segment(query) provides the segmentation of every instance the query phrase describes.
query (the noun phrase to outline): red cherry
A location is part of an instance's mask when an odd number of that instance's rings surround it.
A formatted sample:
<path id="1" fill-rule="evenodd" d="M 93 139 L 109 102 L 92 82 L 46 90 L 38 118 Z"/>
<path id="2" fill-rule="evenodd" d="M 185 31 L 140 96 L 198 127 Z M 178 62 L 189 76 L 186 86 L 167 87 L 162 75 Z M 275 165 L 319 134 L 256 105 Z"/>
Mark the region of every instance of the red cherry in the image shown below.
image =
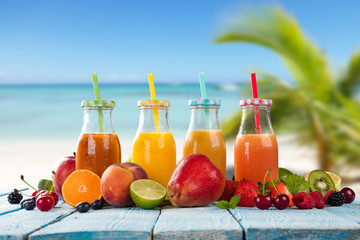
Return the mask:
<path id="1" fill-rule="evenodd" d="M 273 202 L 275 207 L 280 210 L 286 209 L 289 205 L 289 201 L 290 201 L 288 196 L 285 194 L 279 194 L 274 197 L 274 201 Z"/>
<path id="2" fill-rule="evenodd" d="M 48 192 L 45 190 L 38 190 L 36 196 L 35 195 L 36 199 L 40 197 L 48 195 Z"/>
<path id="3" fill-rule="evenodd" d="M 49 195 L 45 196 L 41 196 L 37 198 L 36 203 L 37 208 L 41 211 L 49 211 L 54 205 L 54 198 Z"/>
<path id="4" fill-rule="evenodd" d="M 344 195 L 345 199 L 345 203 L 347 204 L 353 202 L 355 198 L 355 192 L 350 188 L 347 187 L 343 188 L 340 192 Z"/>
<path id="5" fill-rule="evenodd" d="M 267 195 L 258 194 L 254 199 L 255 205 L 258 208 L 263 210 L 265 209 L 269 209 L 272 203 L 271 196 Z"/>
<path id="6" fill-rule="evenodd" d="M 50 192 L 50 196 L 53 197 L 54 201 L 54 206 L 56 206 L 56 203 L 57 205 L 59 199 L 58 195 L 54 192 Z"/>
<path id="7" fill-rule="evenodd" d="M 32 193 L 32 197 L 36 197 L 40 190 L 37 190 Z"/>

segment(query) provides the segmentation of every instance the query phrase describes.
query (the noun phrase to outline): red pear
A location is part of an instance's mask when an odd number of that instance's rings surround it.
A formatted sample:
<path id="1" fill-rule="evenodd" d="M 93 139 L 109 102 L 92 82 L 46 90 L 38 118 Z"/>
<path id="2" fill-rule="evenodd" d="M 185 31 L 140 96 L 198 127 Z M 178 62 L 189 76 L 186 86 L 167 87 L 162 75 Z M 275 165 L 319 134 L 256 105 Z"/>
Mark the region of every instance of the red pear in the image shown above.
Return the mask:
<path id="1" fill-rule="evenodd" d="M 221 195 L 225 186 L 225 178 L 221 171 L 204 155 L 200 154 L 190 154 L 181 160 L 176 167 L 172 175 L 168 184 L 168 192 L 171 203 L 175 206 L 182 207 L 205 206 L 217 200 Z"/>

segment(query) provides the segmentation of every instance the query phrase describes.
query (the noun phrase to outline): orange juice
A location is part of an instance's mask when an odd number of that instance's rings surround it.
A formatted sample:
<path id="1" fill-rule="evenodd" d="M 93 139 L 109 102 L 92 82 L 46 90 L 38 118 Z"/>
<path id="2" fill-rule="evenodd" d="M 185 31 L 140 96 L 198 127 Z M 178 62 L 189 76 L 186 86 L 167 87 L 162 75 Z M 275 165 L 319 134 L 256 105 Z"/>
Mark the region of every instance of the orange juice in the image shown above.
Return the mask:
<path id="1" fill-rule="evenodd" d="M 166 187 L 174 170 L 176 166 L 176 149 L 175 142 L 173 136 L 170 132 L 140 132 L 135 140 L 133 145 L 132 158 L 132 162 L 138 164 L 143 167 L 147 174 L 150 179 L 157 181 L 164 185 Z"/>
<path id="2" fill-rule="evenodd" d="M 278 179 L 278 147 L 276 138 L 274 134 L 245 134 L 243 135 L 238 135 L 235 145 L 235 157 L 234 161 L 235 171 L 235 177 L 236 181 L 240 181 L 244 178 L 252 181 L 257 185 L 258 182 L 263 182 L 264 177 L 267 171 L 271 168 L 271 173 L 274 180 Z M 270 181 L 270 175 L 268 175 L 265 181 Z"/>
<path id="3" fill-rule="evenodd" d="M 210 159 L 212 163 L 220 169 L 226 178 L 226 149 L 224 139 L 221 130 L 189 130 L 187 134 L 183 150 L 183 155 L 184 157 L 193 153 L 198 153 L 206 155 Z"/>
<path id="4" fill-rule="evenodd" d="M 120 143 L 117 134 L 111 133 L 95 133 L 87 134 L 81 134 L 78 146 L 76 156 L 76 170 L 83 169 L 89 170 L 96 173 L 100 178 L 107 167 L 113 164 L 121 164 L 121 158 Z"/>

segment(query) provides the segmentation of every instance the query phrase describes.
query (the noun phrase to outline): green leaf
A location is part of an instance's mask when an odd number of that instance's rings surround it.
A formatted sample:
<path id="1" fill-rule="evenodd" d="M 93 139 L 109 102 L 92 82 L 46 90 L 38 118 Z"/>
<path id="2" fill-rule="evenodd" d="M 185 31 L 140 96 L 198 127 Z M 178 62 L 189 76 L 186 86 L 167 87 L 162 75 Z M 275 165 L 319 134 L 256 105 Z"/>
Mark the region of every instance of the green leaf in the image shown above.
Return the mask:
<path id="1" fill-rule="evenodd" d="M 354 94 L 356 85 L 360 83 L 360 50 L 357 50 L 352 56 L 349 63 L 348 67 L 344 73 L 342 75 L 338 84 L 339 89 L 345 96 L 349 96 Z"/>
<path id="2" fill-rule="evenodd" d="M 305 178 L 295 174 L 287 176 L 284 180 L 283 179 L 285 185 L 290 192 L 294 195 L 299 192 L 304 192 L 309 193 L 310 190 L 308 182 L 305 179 Z"/>
<path id="3" fill-rule="evenodd" d="M 228 209 L 229 207 L 230 206 L 228 201 L 224 200 L 221 200 L 223 201 L 219 201 L 217 204 L 216 202 L 216 207 L 217 207 L 221 209 Z"/>
<path id="4" fill-rule="evenodd" d="M 235 209 L 240 200 L 241 196 L 239 195 L 235 196 L 233 196 L 230 201 L 229 208 L 234 209 Z"/>

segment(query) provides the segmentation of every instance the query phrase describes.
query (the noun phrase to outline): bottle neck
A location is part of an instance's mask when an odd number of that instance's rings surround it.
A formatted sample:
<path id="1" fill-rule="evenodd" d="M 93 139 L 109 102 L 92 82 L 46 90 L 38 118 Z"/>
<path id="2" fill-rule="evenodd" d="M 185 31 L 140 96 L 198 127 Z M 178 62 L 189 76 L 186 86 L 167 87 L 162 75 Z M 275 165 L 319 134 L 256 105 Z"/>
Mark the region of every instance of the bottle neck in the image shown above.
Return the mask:
<path id="1" fill-rule="evenodd" d="M 171 132 L 170 129 L 168 121 L 168 107 L 140 107 L 140 112 L 139 123 L 138 127 L 137 134 L 141 132 Z"/>
<path id="2" fill-rule="evenodd" d="M 218 119 L 218 111 L 219 107 L 217 106 L 191 106 L 191 117 L 189 127 L 188 131 L 189 130 L 220 130 Z"/>
<path id="3" fill-rule="evenodd" d="M 107 107 L 97 107 L 95 108 L 91 107 L 87 107 L 89 108 L 84 108 L 84 116 L 82 130 L 81 134 L 88 133 L 115 133 L 114 126 L 113 128 L 112 118 L 111 116 L 113 108 Z"/>
<path id="4" fill-rule="evenodd" d="M 264 105 L 256 106 L 251 105 L 247 106 L 242 106 L 242 114 L 241 123 L 239 131 L 239 134 L 243 135 L 246 134 L 274 134 L 272 127 L 270 116 L 270 107 L 268 106 L 262 106 Z M 256 122 L 260 122 L 260 129 L 258 130 Z M 256 115 L 260 116 L 257 119 Z"/>

